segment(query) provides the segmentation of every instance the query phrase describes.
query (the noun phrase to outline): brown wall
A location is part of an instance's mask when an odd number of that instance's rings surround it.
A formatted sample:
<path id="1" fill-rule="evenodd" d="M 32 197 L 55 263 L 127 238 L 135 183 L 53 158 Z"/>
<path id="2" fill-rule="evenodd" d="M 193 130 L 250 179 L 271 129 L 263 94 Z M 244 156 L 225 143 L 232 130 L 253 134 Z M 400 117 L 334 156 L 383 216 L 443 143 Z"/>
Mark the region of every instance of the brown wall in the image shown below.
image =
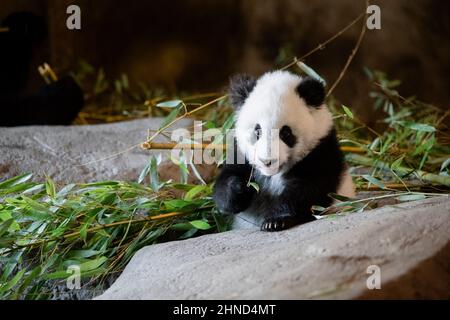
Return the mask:
<path id="1" fill-rule="evenodd" d="M 219 0 L 213 1 L 197 0 L 173 1 L 161 0 L 147 1 L 133 0 L 121 1 L 99 0 L 94 1 L 42 0 L 31 1 L 3 0 L 0 6 L 0 18 L 13 10 L 28 9 L 46 16 L 50 29 L 50 40 L 41 56 L 47 54 L 59 71 L 69 68 L 80 57 L 106 69 L 109 74 L 116 75 L 125 72 L 132 78 L 146 81 L 155 85 L 163 85 L 174 90 L 210 91 L 222 87 L 231 73 L 243 71 L 259 74 L 274 67 L 273 62 L 281 46 L 291 45 L 293 51 L 301 55 L 332 35 L 363 11 L 364 1 L 350 0 L 322 0 L 318 1 L 300 0 Z M 363 111 L 367 103 L 367 82 L 362 71 L 363 66 L 383 70 L 392 76 L 403 80 L 402 91 L 405 95 L 416 94 L 421 98 L 447 108 L 450 95 L 448 88 L 450 77 L 450 45 L 448 38 L 450 31 L 450 2 L 433 0 L 381 0 L 372 2 L 380 5 L 382 10 L 382 29 L 378 31 L 369 31 L 348 73 L 335 92 L 345 103 Z M 358 25 L 323 50 L 308 58 L 307 63 L 311 65 L 331 83 L 338 75 L 353 47 L 360 30 Z M 65 8 L 72 3 L 80 4 L 82 11 L 82 31 L 70 31 L 65 28 Z"/>

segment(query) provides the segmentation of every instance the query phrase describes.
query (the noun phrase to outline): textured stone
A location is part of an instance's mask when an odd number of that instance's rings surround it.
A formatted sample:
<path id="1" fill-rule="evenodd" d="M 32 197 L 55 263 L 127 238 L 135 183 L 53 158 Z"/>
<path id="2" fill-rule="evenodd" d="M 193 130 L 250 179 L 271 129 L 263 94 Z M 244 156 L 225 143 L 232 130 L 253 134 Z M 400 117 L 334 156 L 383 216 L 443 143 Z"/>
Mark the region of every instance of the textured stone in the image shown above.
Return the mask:
<path id="1" fill-rule="evenodd" d="M 158 129 L 163 120 L 162 118 L 150 118 L 148 119 L 138 120 L 109 124 L 82 126 L 33 126 L 9 128 L 0 128 L 0 181 L 25 172 L 31 172 L 35 174 L 35 179 L 41 179 L 46 175 L 52 177 L 55 181 L 64 183 L 97 181 L 110 179 L 135 181 L 146 164 L 150 151 L 141 150 L 137 145 L 146 140 L 148 129 Z M 191 120 L 184 120 L 177 123 L 173 128 L 185 127 L 191 124 Z M 152 151 L 153 155 L 162 151 Z"/>
<path id="2" fill-rule="evenodd" d="M 370 211 L 323 219 L 279 233 L 266 233 L 255 230 L 238 230 L 181 241 L 159 244 L 143 248 L 137 252 L 117 281 L 97 299 L 350 299 L 365 298 L 450 298 L 450 198 L 445 196 Z M 366 284 L 368 276 L 367 269 L 371 264 L 381 267 L 381 290 L 368 290 Z"/>

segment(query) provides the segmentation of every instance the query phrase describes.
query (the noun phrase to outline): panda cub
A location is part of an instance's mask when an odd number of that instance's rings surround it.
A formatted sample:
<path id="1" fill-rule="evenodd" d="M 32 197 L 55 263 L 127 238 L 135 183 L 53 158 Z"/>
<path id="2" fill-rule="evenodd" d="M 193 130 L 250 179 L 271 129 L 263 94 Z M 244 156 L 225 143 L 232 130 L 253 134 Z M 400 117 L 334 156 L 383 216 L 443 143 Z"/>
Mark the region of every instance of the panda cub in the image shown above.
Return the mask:
<path id="1" fill-rule="evenodd" d="M 324 102 L 325 90 L 322 83 L 310 77 L 301 77 L 285 71 L 268 72 L 258 79 L 243 75 L 238 75 L 231 79 L 229 93 L 231 102 L 236 111 L 235 138 L 238 149 L 245 157 L 245 162 L 224 165 L 215 183 L 213 197 L 218 208 L 223 213 L 236 214 L 240 213 L 253 218 L 263 231 L 279 231 L 296 225 L 314 220 L 311 210 L 312 205 L 328 206 L 333 202 L 328 193 L 336 193 L 349 197 L 354 197 L 354 187 L 350 176 L 347 171 L 343 155 L 339 147 L 331 114 Z M 254 182 L 259 186 L 258 191 L 249 182 Z"/>

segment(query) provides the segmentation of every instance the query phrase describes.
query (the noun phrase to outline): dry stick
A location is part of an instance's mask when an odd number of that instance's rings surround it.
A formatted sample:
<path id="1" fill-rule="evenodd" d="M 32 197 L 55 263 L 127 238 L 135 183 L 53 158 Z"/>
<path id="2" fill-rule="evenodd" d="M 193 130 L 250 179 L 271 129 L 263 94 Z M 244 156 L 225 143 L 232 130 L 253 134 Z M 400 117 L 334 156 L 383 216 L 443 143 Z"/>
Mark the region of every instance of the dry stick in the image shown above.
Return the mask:
<path id="1" fill-rule="evenodd" d="M 364 19 L 359 37 L 355 46 L 352 51 L 350 56 L 349 56 L 345 65 L 336 81 L 333 84 L 329 90 L 326 97 L 328 97 L 333 91 L 339 83 L 345 74 L 348 68 L 360 46 L 366 32 L 366 20 Z M 366 11 L 368 6 L 368 1 L 366 1 Z"/>
<path id="2" fill-rule="evenodd" d="M 358 190 L 363 191 L 390 190 L 399 190 L 418 189 L 431 188 L 431 187 L 426 185 L 410 184 L 405 186 L 404 184 L 400 183 L 387 183 L 383 185 L 386 188 L 382 188 L 376 185 L 370 184 L 365 184 L 357 188 Z"/>
<path id="3" fill-rule="evenodd" d="M 281 70 L 285 70 L 293 66 L 304 59 L 317 51 L 322 50 L 326 47 L 325 46 L 340 36 L 350 28 L 354 25 L 366 15 L 366 8 L 365 11 L 359 15 L 359 16 L 346 26 L 337 33 L 322 43 L 299 58 L 294 58 L 294 61 L 283 67 Z"/>
<path id="4" fill-rule="evenodd" d="M 380 161 L 374 161 L 373 159 L 360 155 L 350 153 L 346 155 L 346 160 L 357 164 L 371 167 L 375 167 L 384 170 L 392 170 L 400 175 L 404 175 L 408 174 L 413 173 L 420 179 L 428 182 L 446 186 L 450 188 L 450 177 L 430 173 L 420 170 L 413 170 L 409 168 L 403 167 L 391 168 L 388 163 Z"/>

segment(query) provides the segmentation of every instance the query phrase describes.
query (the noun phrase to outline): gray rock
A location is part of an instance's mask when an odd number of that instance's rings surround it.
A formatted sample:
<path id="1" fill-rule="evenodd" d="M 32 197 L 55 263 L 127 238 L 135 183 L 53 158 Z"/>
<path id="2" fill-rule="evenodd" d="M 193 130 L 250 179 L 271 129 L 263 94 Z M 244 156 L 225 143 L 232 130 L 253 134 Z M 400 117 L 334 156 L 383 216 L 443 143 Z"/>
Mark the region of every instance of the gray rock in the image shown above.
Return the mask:
<path id="1" fill-rule="evenodd" d="M 41 179 L 46 175 L 52 177 L 55 181 L 64 183 L 97 181 L 110 179 L 121 180 L 136 180 L 147 161 L 150 153 L 135 146 L 146 140 L 148 129 L 158 129 L 164 118 L 150 118 L 146 119 L 109 124 L 82 126 L 35 126 L 8 128 L 0 128 L 0 181 L 25 172 L 31 172 L 35 174 L 35 179 Z M 188 126 L 193 121 L 186 119 L 177 123 L 173 128 Z M 161 151 L 151 151 L 155 154 Z"/>
<path id="2" fill-rule="evenodd" d="M 279 233 L 266 233 L 255 230 L 235 230 L 220 234 L 209 235 L 187 240 L 154 245 L 144 248 L 137 252 L 117 281 L 97 299 L 323 299 L 392 298 L 450 298 L 450 198 L 445 196 L 365 212 L 324 219 L 307 224 Z M 381 289 L 368 290 L 366 283 L 369 276 L 366 269 L 372 265 L 379 266 L 381 273 Z"/>

